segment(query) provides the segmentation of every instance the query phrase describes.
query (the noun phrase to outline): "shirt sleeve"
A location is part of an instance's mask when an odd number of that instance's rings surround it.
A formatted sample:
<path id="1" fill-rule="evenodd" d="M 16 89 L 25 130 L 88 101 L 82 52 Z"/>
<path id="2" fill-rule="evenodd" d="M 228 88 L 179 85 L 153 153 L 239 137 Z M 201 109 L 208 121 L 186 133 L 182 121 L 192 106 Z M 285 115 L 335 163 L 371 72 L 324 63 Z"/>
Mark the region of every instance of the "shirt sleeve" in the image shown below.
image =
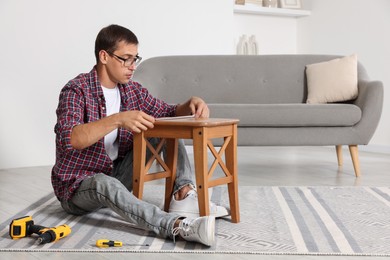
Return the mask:
<path id="1" fill-rule="evenodd" d="M 169 104 L 162 100 L 152 96 L 148 90 L 146 88 L 140 87 L 140 91 L 142 98 L 143 101 L 142 106 L 142 110 L 146 113 L 156 118 L 163 117 L 170 117 L 175 116 L 176 112 L 176 109 L 177 105 L 175 104 Z"/>
<path id="2" fill-rule="evenodd" d="M 57 141 L 64 150 L 72 150 L 74 149 L 71 144 L 71 135 L 73 127 L 83 123 L 84 107 L 84 100 L 80 92 L 77 88 L 64 87 L 60 94 L 58 107 L 56 111 L 57 115 L 57 122 L 55 126 L 55 132 L 57 136 Z"/>

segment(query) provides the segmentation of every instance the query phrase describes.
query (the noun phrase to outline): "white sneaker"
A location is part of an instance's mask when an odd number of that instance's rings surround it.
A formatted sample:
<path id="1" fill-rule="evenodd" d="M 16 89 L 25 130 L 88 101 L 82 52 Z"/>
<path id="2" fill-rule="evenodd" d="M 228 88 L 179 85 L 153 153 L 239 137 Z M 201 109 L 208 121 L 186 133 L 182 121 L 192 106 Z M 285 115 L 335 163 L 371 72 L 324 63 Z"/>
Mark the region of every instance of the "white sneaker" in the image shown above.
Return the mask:
<path id="1" fill-rule="evenodd" d="M 199 217 L 199 213 L 198 196 L 196 190 L 190 190 L 186 196 L 183 200 L 177 200 L 172 196 L 169 209 L 169 213 L 175 213 L 179 215 L 191 218 L 195 218 Z M 210 204 L 210 216 L 217 217 L 215 218 L 226 216 L 230 214 L 228 210 L 224 207 L 217 205 L 210 201 L 209 206 Z"/>
<path id="2" fill-rule="evenodd" d="M 180 235 L 184 240 L 189 241 L 198 242 L 203 244 L 209 246 L 213 245 L 215 241 L 215 217 L 211 216 L 205 216 L 207 217 L 190 218 L 186 218 L 180 221 L 179 226 L 173 229 L 172 232 L 175 242 L 175 236 Z"/>

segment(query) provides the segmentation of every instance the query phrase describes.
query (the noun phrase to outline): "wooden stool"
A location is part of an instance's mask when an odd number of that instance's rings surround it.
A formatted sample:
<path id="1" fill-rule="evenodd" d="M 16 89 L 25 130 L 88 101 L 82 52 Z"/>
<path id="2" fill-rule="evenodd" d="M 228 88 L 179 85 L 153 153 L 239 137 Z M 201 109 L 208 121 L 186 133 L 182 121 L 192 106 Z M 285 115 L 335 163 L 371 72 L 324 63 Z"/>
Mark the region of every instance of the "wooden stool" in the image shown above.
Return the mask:
<path id="1" fill-rule="evenodd" d="M 165 197 L 165 210 L 168 210 L 173 190 L 176 174 L 178 146 L 178 139 L 193 139 L 194 159 L 199 208 L 201 216 L 209 215 L 209 199 L 208 188 L 224 184 L 228 186 L 229 199 L 232 222 L 236 223 L 240 222 L 238 192 L 237 159 L 237 125 L 239 119 L 198 118 L 200 119 L 181 117 L 156 120 L 153 128 L 134 135 L 133 191 L 134 195 L 140 199 L 142 199 L 143 190 L 145 182 L 163 178 L 166 178 Z M 154 173 L 148 173 L 155 160 L 163 167 L 163 171 Z M 224 141 L 219 151 L 216 150 L 211 140 L 215 138 L 223 138 Z M 165 163 L 159 155 L 165 141 L 167 145 L 167 159 Z M 218 164 L 222 170 L 225 176 L 217 178 L 212 178 L 215 170 Z M 155 149 L 147 140 L 154 137 L 162 138 L 160 142 Z M 215 159 L 210 168 L 208 168 L 208 150 L 209 148 Z M 146 161 L 146 151 L 147 147 L 153 155 L 147 163 Z M 225 154 L 225 162 L 221 158 Z"/>

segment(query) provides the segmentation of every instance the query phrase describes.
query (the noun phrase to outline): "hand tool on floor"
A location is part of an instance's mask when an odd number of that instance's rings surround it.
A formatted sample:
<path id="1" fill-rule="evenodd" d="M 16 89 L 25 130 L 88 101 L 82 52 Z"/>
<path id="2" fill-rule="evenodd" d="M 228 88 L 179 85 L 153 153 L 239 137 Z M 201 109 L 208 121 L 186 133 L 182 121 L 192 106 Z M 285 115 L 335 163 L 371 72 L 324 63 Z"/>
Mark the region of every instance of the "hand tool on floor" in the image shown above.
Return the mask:
<path id="1" fill-rule="evenodd" d="M 35 225 L 33 220 L 31 216 L 25 216 L 20 218 L 12 220 L 10 224 L 9 234 L 12 239 L 19 239 L 27 236 L 31 236 L 33 234 L 38 234 L 38 240 L 39 244 L 43 244 L 53 242 L 58 240 L 64 237 L 69 235 L 71 232 L 71 228 L 66 224 L 55 227 L 46 227 L 38 225 Z"/>
<path id="2" fill-rule="evenodd" d="M 121 241 L 117 241 L 105 239 L 100 239 L 96 241 L 96 246 L 99 247 L 103 248 L 110 247 L 121 247 L 123 245 Z"/>
<path id="3" fill-rule="evenodd" d="M 100 248 L 116 247 L 129 246 L 142 246 L 147 247 L 151 245 L 147 244 L 124 244 L 120 241 L 114 240 L 104 239 L 100 239 L 96 241 L 96 246 Z"/>

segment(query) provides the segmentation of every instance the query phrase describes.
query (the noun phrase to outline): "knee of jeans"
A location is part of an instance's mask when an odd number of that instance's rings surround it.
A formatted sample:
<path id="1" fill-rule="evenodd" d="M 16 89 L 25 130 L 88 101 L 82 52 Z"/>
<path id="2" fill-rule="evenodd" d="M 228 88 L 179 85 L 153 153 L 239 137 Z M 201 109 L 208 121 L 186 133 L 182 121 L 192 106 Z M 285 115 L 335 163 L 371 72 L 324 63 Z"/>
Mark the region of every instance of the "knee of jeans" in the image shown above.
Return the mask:
<path id="1" fill-rule="evenodd" d="M 123 185 L 118 179 L 101 173 L 95 175 L 93 181 L 93 185 L 99 193 L 104 193 L 103 191 L 117 187 Z"/>
<path id="2" fill-rule="evenodd" d="M 92 177 L 95 184 L 96 183 L 101 183 L 109 180 L 106 179 L 111 178 L 111 177 L 106 175 L 102 173 L 99 173 L 97 174 Z"/>

